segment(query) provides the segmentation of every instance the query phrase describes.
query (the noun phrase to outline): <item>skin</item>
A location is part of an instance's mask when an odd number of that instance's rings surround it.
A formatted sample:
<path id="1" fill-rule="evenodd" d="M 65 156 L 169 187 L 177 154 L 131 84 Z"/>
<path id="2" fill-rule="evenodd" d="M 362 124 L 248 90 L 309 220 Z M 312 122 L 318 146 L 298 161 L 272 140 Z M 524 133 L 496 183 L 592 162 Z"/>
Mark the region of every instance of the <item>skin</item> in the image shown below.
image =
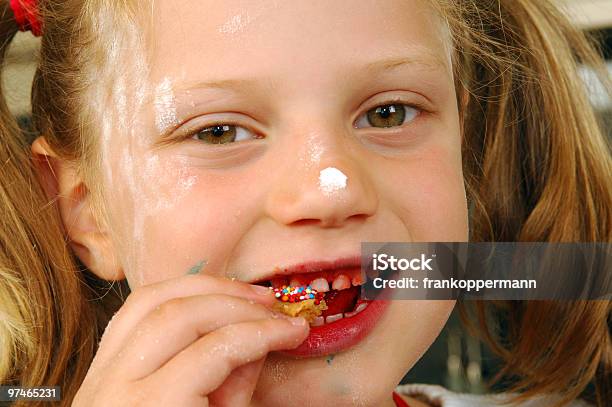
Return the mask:
<path id="1" fill-rule="evenodd" d="M 455 303 L 451 301 L 394 301 L 367 339 L 332 358 L 291 359 L 273 351 L 295 347 L 307 336 L 308 326 L 281 318 L 267 310 L 271 297 L 252 292 L 247 283 L 269 276 L 273 267 L 360 254 L 361 241 L 468 241 L 468 215 L 461 163 L 461 133 L 447 37 L 440 21 L 424 2 L 413 0 L 367 1 L 249 2 L 230 0 L 222 2 L 157 0 L 153 14 L 155 27 L 150 45 L 151 70 L 147 75 L 147 102 L 138 107 L 134 122 L 119 123 L 99 141 L 104 170 L 100 173 L 108 222 L 93 222 L 91 194 L 75 194 L 77 188 L 89 189 L 82 178 L 39 137 L 31 148 L 35 156 L 50 163 L 40 168 L 41 178 L 49 194 L 56 197 L 75 252 L 94 273 L 108 280 L 127 278 L 133 292 L 110 325 L 74 405 L 103 405 L 105 400 L 166 400 L 186 405 L 225 405 L 284 406 L 288 398 L 298 397 L 305 405 L 362 405 L 393 406 L 391 391 L 437 337 Z M 377 128 L 363 121 L 364 114 L 396 97 L 405 105 L 419 104 L 423 109 L 408 108 L 407 121 L 395 127 Z M 219 122 L 239 126 L 246 140 L 215 146 L 199 138 L 179 137 L 179 130 L 201 130 Z M 346 187 L 325 194 L 318 185 L 320 170 L 335 167 L 348 177 Z M 195 83 L 228 79 L 254 79 L 254 83 L 229 90 L 195 88 Z M 366 70 L 367 64 L 391 58 L 407 58 L 412 61 L 386 70 Z M 121 89 L 129 100 L 135 100 L 137 89 Z M 185 274 L 201 262 L 205 263 L 198 275 Z M 178 127 L 162 143 L 160 131 Z"/>

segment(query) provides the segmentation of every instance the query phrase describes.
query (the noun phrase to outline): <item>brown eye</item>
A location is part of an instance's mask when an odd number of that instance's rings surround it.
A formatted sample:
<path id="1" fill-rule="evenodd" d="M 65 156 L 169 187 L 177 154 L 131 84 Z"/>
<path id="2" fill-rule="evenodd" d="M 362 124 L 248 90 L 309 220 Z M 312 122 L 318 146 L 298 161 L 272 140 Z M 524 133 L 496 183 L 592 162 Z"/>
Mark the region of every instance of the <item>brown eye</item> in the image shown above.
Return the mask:
<path id="1" fill-rule="evenodd" d="M 249 139 L 250 138 L 258 138 L 255 136 L 249 135 L 251 132 L 243 127 L 233 125 L 219 124 L 221 125 L 216 125 L 200 130 L 193 135 L 193 139 L 201 140 L 209 144 L 226 144 Z"/>
<path id="2" fill-rule="evenodd" d="M 405 123 L 413 120 L 418 114 L 419 110 L 404 104 L 389 104 L 385 105 L 382 105 L 370 110 L 358 120 L 356 127 L 358 128 L 370 126 L 380 128 L 398 127 Z"/>

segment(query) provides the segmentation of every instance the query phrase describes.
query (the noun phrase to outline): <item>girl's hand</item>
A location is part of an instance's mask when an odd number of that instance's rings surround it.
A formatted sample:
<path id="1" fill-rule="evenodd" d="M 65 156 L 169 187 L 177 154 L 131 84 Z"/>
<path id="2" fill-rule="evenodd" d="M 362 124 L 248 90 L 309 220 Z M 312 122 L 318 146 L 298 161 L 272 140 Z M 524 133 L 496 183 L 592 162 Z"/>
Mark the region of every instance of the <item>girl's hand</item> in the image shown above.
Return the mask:
<path id="1" fill-rule="evenodd" d="M 295 348 L 308 336 L 309 324 L 302 318 L 290 318 L 272 311 L 266 307 L 276 301 L 271 291 L 266 288 L 206 275 L 195 274 L 164 281 L 135 289 L 108 325 L 100 343 L 97 353 L 84 380 L 73 401 L 75 407 L 89 407 L 114 405 L 135 406 L 171 405 L 182 406 L 248 406 L 267 352 Z"/>

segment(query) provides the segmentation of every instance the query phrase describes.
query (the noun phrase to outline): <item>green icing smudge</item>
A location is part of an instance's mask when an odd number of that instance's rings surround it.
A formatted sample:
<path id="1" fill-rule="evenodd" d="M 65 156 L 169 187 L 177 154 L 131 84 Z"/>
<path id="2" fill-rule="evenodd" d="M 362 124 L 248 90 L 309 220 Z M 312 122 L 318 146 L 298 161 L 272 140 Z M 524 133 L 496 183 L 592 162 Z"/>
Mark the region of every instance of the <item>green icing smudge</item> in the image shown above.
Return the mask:
<path id="1" fill-rule="evenodd" d="M 191 268 L 189 270 L 187 273 L 192 275 L 195 274 L 199 274 L 202 269 L 207 262 L 206 260 L 202 260 Z"/>

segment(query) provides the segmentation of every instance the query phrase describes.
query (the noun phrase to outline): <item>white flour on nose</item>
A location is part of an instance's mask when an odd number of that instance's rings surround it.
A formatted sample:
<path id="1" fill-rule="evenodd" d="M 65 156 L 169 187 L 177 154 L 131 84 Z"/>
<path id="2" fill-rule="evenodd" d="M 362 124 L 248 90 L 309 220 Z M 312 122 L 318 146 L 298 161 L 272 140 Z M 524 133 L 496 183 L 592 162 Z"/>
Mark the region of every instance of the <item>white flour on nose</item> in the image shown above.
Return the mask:
<path id="1" fill-rule="evenodd" d="M 328 167 L 320 172 L 319 179 L 319 189 L 326 195 L 330 195 L 342 189 L 346 188 L 347 182 L 348 177 L 339 170 L 333 167 Z"/>

